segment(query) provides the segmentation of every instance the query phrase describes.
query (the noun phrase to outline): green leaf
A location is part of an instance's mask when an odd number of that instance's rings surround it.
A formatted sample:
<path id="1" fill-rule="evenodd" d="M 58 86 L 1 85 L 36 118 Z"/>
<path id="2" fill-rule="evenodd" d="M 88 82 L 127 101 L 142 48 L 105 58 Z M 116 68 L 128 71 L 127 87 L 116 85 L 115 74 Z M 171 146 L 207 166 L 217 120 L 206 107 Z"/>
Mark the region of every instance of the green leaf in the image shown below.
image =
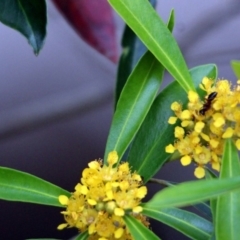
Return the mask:
<path id="1" fill-rule="evenodd" d="M 181 209 L 175 208 L 167 208 L 161 209 L 159 206 L 155 208 L 143 208 L 143 214 L 149 217 L 157 220 L 164 223 L 169 226 L 179 231 L 190 238 L 191 239 L 201 240 L 205 240 L 209 238 L 211 235 L 213 228 L 212 223 L 199 216 L 195 214 Z"/>
<path id="2" fill-rule="evenodd" d="M 218 198 L 211 198 L 210 201 L 210 205 L 211 209 L 212 217 L 213 222 L 215 222 L 216 211 L 217 199 Z M 217 179 L 217 176 L 209 169 L 207 169 L 206 174 L 206 179 Z"/>
<path id="3" fill-rule="evenodd" d="M 124 218 L 124 222 L 125 222 L 127 227 L 129 231 L 133 237 L 133 239 L 137 240 L 144 239 L 158 240 L 161 239 L 157 237 L 151 230 L 146 227 L 136 219 L 134 217 L 127 215 L 125 215 Z"/>
<path id="4" fill-rule="evenodd" d="M 216 240 L 215 233 L 214 231 L 209 239 L 210 240 Z"/>
<path id="5" fill-rule="evenodd" d="M 75 238 L 73 239 L 76 240 L 87 240 L 89 237 L 88 231 L 86 231 L 80 234 Z"/>
<path id="6" fill-rule="evenodd" d="M 30 202 L 33 203 L 62 207 L 58 200 L 58 195 L 63 195 L 70 196 L 70 193 L 63 189 L 37 177 L 24 172 L 23 172 L 8 168 L 2 167 L 0 169 L 0 199 L 12 201 Z"/>
<path id="7" fill-rule="evenodd" d="M 123 51 L 119 61 L 117 73 L 116 91 L 115 94 L 115 106 L 117 103 L 123 88 L 128 78 L 134 67 L 146 51 L 147 50 L 146 48 L 139 39 L 130 28 L 126 25 L 123 36 L 122 43 Z"/>
<path id="8" fill-rule="evenodd" d="M 109 0 L 109 2 L 116 11 L 136 34 L 153 54 L 179 83 L 185 91 L 194 90 L 194 88 L 191 77 L 189 74 L 185 61 L 177 44 L 174 38 L 171 33 L 168 29 L 165 24 L 152 7 L 150 3 L 146 0 L 137 1 L 127 0 Z"/>
<path id="9" fill-rule="evenodd" d="M 231 62 L 231 66 L 237 78 L 240 79 L 240 61 L 234 60 L 232 61 Z"/>
<path id="10" fill-rule="evenodd" d="M 175 186 L 169 187 L 166 188 L 154 195 L 152 199 L 143 205 L 144 208 L 155 208 L 161 206 L 161 208 L 176 207 L 185 206 L 204 201 L 230 191 L 233 190 L 240 189 L 240 177 L 236 177 L 234 178 L 217 180 L 219 179 L 205 180 L 191 181 L 184 183 L 179 184 Z"/>
<path id="11" fill-rule="evenodd" d="M 141 59 L 136 67 L 132 73 L 129 77 L 127 82 L 125 85 L 118 102 L 116 110 L 114 115 L 113 120 L 107 142 L 105 153 L 105 162 L 109 152 L 115 150 L 117 151 L 120 159 L 129 145 L 142 123 L 150 108 L 159 89 L 162 80 L 163 74 L 163 68 L 160 64 L 150 52 L 147 52 Z"/>
<path id="12" fill-rule="evenodd" d="M 133 142 L 129 153 L 128 160 L 130 166 L 140 174 L 144 178 L 144 182 L 147 182 L 150 178 L 156 174 L 156 173 L 167 160 L 171 156 L 165 152 L 165 147 L 169 144 L 173 142 L 174 136 L 174 125 L 169 125 L 168 122 L 169 117 L 173 115 L 173 114 L 170 108 L 171 104 L 175 101 L 179 101 L 179 100 L 183 103 L 187 103 L 187 94 L 185 93 L 177 82 L 173 82 L 162 91 L 155 100 L 147 116 L 137 134 Z M 203 77 L 206 76 L 216 79 L 217 72 L 216 65 L 210 64 L 196 67 L 190 70 L 190 74 L 194 80 L 194 83 L 196 87 L 201 83 Z"/>
<path id="13" fill-rule="evenodd" d="M 115 106 L 120 96 L 120 94 L 127 80 L 127 79 L 135 66 L 139 60 L 147 50 L 147 49 L 140 39 L 136 36 L 134 32 L 126 24 L 122 39 L 122 53 L 119 61 L 117 74 L 117 78 L 115 96 Z M 156 0 L 150 0 L 151 3 L 155 8 L 156 4 Z"/>
<path id="14" fill-rule="evenodd" d="M 0 21 L 6 25 L 17 30 L 25 36 L 28 40 L 30 44 L 33 48 L 35 54 L 38 54 L 43 45 L 46 34 L 46 26 L 47 22 L 46 5 L 45 0 L 33 0 L 35 1 L 29 0 L 0 0 Z"/>
<path id="15" fill-rule="evenodd" d="M 193 205 L 193 207 L 197 210 L 205 217 L 209 220 L 212 220 L 212 214 L 211 209 L 208 203 L 203 202 L 198 204 Z"/>
<path id="16" fill-rule="evenodd" d="M 173 29 L 174 29 L 175 21 L 175 15 L 174 10 L 171 10 L 169 17 L 167 26 L 170 32 L 172 33 Z"/>
<path id="17" fill-rule="evenodd" d="M 239 202 L 240 196 L 240 190 L 234 191 L 221 196 L 217 199 L 216 214 L 215 225 L 216 231 L 216 239 L 220 240 L 225 239 L 232 240 L 239 239 L 239 233 L 240 211 L 240 206 Z M 218 181 L 225 180 L 234 181 L 235 178 L 240 175 L 240 166 L 238 152 L 236 147 L 230 138 L 225 143 L 224 152 L 222 160 L 222 164 L 221 168 L 220 179 L 222 179 Z"/>

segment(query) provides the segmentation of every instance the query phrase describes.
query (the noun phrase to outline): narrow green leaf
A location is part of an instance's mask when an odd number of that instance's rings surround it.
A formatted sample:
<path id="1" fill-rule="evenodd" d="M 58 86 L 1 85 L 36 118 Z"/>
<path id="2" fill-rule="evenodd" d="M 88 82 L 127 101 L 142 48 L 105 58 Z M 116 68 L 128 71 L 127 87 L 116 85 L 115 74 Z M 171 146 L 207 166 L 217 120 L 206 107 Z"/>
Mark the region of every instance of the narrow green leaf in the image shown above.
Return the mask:
<path id="1" fill-rule="evenodd" d="M 215 223 L 216 209 L 217 202 L 217 198 L 211 198 L 210 200 L 210 204 L 212 216 L 212 220 L 214 224 Z M 207 169 L 206 174 L 206 179 L 217 179 L 217 176 L 209 169 Z"/>
<path id="2" fill-rule="evenodd" d="M 117 78 L 115 96 L 115 107 L 120 96 L 120 94 L 127 80 L 127 79 L 135 66 L 139 60 L 147 50 L 146 46 L 142 43 L 142 42 L 135 34 L 127 24 L 125 28 L 122 39 L 122 52 L 118 65 Z M 151 3 L 154 8 L 156 5 L 156 0 L 150 0 Z"/>
<path id="3" fill-rule="evenodd" d="M 232 61 L 231 62 L 231 66 L 237 78 L 240 79 L 240 61 L 234 60 Z"/>
<path id="4" fill-rule="evenodd" d="M 129 77 L 120 96 L 114 116 L 107 142 L 105 153 L 105 162 L 109 152 L 115 150 L 117 151 L 120 159 L 129 145 L 136 133 L 140 127 L 152 104 L 161 84 L 163 75 L 163 68 L 160 64 L 150 52 L 147 52 L 141 59 L 138 64 Z"/>
<path id="5" fill-rule="evenodd" d="M 240 206 L 239 202 L 240 196 L 240 190 L 236 191 L 230 192 L 222 196 L 217 199 L 216 216 L 215 222 L 216 234 L 216 239 L 220 240 L 225 239 L 232 240 L 239 239 L 239 233 L 240 211 Z M 236 177 L 240 175 L 240 166 L 238 152 L 236 147 L 232 140 L 228 139 L 225 143 L 224 152 L 222 160 L 222 163 L 220 177 L 221 180 L 225 179 L 230 181 L 236 179 Z"/>
<path id="6" fill-rule="evenodd" d="M 33 203 L 62 207 L 58 200 L 58 195 L 63 195 L 70 196 L 69 192 L 63 189 L 37 177 L 24 172 L 23 172 L 8 168 L 2 167 L 0 169 L 0 199 L 12 201 L 30 202 Z"/>
<path id="7" fill-rule="evenodd" d="M 211 209 L 209 204 L 205 202 L 201 202 L 203 203 L 199 203 L 191 206 L 193 207 L 197 210 L 205 217 L 207 218 L 205 219 L 212 220 L 212 214 Z"/>
<path id="8" fill-rule="evenodd" d="M 123 51 L 119 61 L 117 73 L 117 78 L 115 96 L 115 106 L 116 106 L 122 90 L 128 78 L 134 67 L 146 51 L 147 50 L 146 48 L 139 39 L 130 28 L 126 25 L 125 28 L 123 36 L 122 43 Z"/>
<path id="9" fill-rule="evenodd" d="M 220 178 L 228 178 L 235 177 L 240 175 L 240 164 L 239 160 L 238 151 L 234 143 L 231 139 L 227 139 L 225 142 L 223 158 L 221 159 L 223 160 L 222 163 L 220 175 Z"/>
<path id="10" fill-rule="evenodd" d="M 216 240 L 215 233 L 214 231 L 211 236 L 208 240 Z"/>
<path id="11" fill-rule="evenodd" d="M 171 10 L 169 17 L 167 26 L 170 32 L 172 33 L 173 29 L 174 29 L 175 21 L 175 15 L 174 10 Z"/>
<path id="12" fill-rule="evenodd" d="M 175 101 L 180 101 L 183 103 L 187 103 L 187 94 L 185 93 L 177 82 L 173 82 L 162 91 L 155 100 L 147 116 L 137 134 L 133 142 L 129 153 L 128 160 L 133 169 L 137 171 L 144 178 L 144 182 L 147 182 L 151 177 L 155 175 L 162 165 L 167 161 L 170 156 L 169 154 L 165 152 L 165 146 L 173 142 L 174 136 L 174 126 L 168 124 L 168 120 L 173 114 L 170 108 L 171 104 Z M 206 76 L 216 79 L 217 71 L 216 66 L 212 64 L 207 64 L 209 65 L 204 65 L 191 69 L 190 73 L 194 81 L 196 88 L 201 82 L 203 77 Z M 141 151 L 139 150 L 139 146 L 141 146 Z"/>
<path id="13" fill-rule="evenodd" d="M 35 54 L 38 54 L 43 45 L 46 34 L 47 15 L 46 10 L 46 5 L 45 0 L 35 0 L 33 1 L 29 0 L 0 0 L 0 21 L 6 25 L 17 30 L 21 33 L 28 39 L 29 43 L 33 48 Z"/>
<path id="14" fill-rule="evenodd" d="M 88 231 L 86 231 L 80 234 L 75 238 L 73 239 L 76 240 L 87 240 L 89 237 Z"/>
<path id="15" fill-rule="evenodd" d="M 175 186 L 169 187 L 166 188 L 154 195 L 153 199 L 142 205 L 146 208 L 155 208 L 161 206 L 161 208 L 176 207 L 185 206 L 200 202 L 216 197 L 220 195 L 228 192 L 232 190 L 236 190 L 240 189 L 240 177 L 236 177 L 234 178 L 217 180 L 219 179 L 191 181 L 184 183 L 179 184 Z"/>
<path id="16" fill-rule="evenodd" d="M 137 240 L 144 239 L 159 240 L 160 238 L 155 235 L 151 230 L 146 227 L 136 219 L 134 217 L 127 215 L 125 215 L 124 218 L 124 220 L 126 224 L 129 231 L 133 237 L 133 239 Z"/>
<path id="17" fill-rule="evenodd" d="M 180 50 L 174 38 L 171 33 L 168 29 L 165 24 L 152 7 L 150 3 L 146 0 L 137 1 L 127 0 L 109 0 L 109 2 L 116 11 L 136 34 L 142 41 L 146 46 L 155 56 L 169 72 L 179 83 L 185 91 L 194 90 L 194 86 L 192 80 L 185 62 Z"/>
<path id="18" fill-rule="evenodd" d="M 143 208 L 143 214 L 149 217 L 157 220 L 164 223 L 169 226 L 181 232 L 185 235 L 192 239 L 200 240 L 204 240 L 208 239 L 211 235 L 213 228 L 212 223 L 201 217 L 195 214 L 181 209 L 175 208 L 166 208 L 162 209 L 159 207 L 155 207 L 157 208 Z"/>

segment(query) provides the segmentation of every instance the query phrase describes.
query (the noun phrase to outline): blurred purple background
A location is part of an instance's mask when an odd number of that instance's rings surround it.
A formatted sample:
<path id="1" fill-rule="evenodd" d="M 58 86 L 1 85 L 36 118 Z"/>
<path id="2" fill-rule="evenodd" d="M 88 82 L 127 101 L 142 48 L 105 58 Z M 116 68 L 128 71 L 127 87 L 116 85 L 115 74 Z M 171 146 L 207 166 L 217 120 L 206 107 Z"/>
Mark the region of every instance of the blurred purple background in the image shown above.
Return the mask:
<path id="1" fill-rule="evenodd" d="M 83 42 L 55 8 L 48 0 L 48 33 L 45 45 L 39 56 L 35 57 L 30 47 L 19 33 L 1 24 L 0 29 L 0 148 L 0 165 L 28 172 L 71 191 L 79 180 L 82 170 L 90 160 L 103 157 L 105 145 L 113 111 L 113 100 L 116 69 L 115 65 Z M 219 78 L 226 78 L 236 81 L 230 66 L 230 60 L 240 59 L 240 2 L 236 0 L 220 1 L 215 0 L 202 2 L 196 0 L 186 1 L 168 0 L 170 1 L 158 1 L 157 10 L 166 22 L 171 8 L 175 9 L 176 20 L 174 33 L 188 63 L 189 67 L 210 63 L 217 63 L 219 70 Z M 76 234 L 76 230 L 68 230 L 60 231 L 56 230 L 57 225 L 64 221 L 58 208 L 29 204 L 0 201 L 0 238 L 8 240 L 34 238 L 52 238 L 67 239 Z M 158 177 L 173 181 L 182 181 L 193 177 L 192 167 L 182 168 L 179 163 L 170 163 L 159 172 Z M 188 239 L 164 226 L 152 224 L 152 227 L 163 240 Z M 48 112 L 55 112 L 54 116 L 47 124 L 43 125 L 39 122 L 35 125 L 24 126 L 28 120 L 48 116 Z M 119 51 L 121 34 L 124 26 L 120 19 L 116 15 L 116 19 Z M 68 109 L 67 117 L 61 113 L 61 109 Z M 151 184 L 150 195 L 156 190 Z M 172 79 L 167 75 L 168 80 Z"/>

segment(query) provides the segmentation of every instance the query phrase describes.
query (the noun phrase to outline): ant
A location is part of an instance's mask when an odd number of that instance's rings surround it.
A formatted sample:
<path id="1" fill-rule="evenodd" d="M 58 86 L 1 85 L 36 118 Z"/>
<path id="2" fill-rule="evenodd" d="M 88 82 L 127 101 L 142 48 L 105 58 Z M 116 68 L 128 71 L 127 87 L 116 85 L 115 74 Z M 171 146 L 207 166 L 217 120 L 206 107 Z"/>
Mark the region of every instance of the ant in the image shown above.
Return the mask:
<path id="1" fill-rule="evenodd" d="M 206 111 L 208 111 L 210 109 L 212 101 L 216 98 L 217 94 L 217 92 L 214 92 L 210 93 L 205 101 L 205 102 L 199 112 L 201 115 L 205 115 Z"/>

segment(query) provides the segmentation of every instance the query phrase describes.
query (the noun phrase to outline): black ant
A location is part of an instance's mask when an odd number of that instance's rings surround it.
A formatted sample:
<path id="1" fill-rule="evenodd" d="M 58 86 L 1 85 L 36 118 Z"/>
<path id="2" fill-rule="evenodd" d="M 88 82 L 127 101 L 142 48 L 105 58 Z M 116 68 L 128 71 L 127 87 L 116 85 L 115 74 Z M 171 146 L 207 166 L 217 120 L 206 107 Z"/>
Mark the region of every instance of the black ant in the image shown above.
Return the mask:
<path id="1" fill-rule="evenodd" d="M 210 93 L 205 101 L 205 102 L 199 112 L 201 115 L 205 115 L 206 111 L 208 111 L 210 109 L 212 101 L 216 98 L 217 94 L 217 92 L 214 92 Z"/>

